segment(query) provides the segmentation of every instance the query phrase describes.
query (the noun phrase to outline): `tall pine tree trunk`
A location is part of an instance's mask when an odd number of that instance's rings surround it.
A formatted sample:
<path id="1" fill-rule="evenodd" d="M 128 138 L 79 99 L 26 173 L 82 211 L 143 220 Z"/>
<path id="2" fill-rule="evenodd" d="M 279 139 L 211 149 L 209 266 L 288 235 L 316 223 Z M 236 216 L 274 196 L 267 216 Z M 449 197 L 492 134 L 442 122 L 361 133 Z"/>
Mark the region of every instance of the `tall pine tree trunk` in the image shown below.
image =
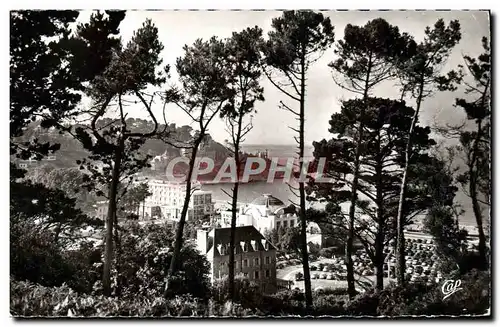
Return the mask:
<path id="1" fill-rule="evenodd" d="M 309 265 L 309 259 L 307 247 L 307 232 L 305 192 L 304 182 L 299 182 L 300 210 L 301 232 L 300 236 L 301 240 L 301 249 L 304 279 L 306 306 L 311 308 L 312 304 L 312 290 Z M 302 44 L 300 91 L 300 114 L 299 118 L 300 122 L 299 133 L 299 171 L 302 172 L 304 164 L 304 143 L 305 107 L 305 45 Z"/>
<path id="2" fill-rule="evenodd" d="M 121 245 L 119 239 L 119 229 L 117 213 L 115 211 L 114 224 L 114 236 L 115 254 L 115 258 L 114 256 L 116 274 L 117 278 L 116 277 L 115 295 L 118 296 L 121 294 L 121 286 L 122 284 L 120 278 L 120 272 L 121 268 L 120 264 L 121 252 Z"/>
<path id="3" fill-rule="evenodd" d="M 183 243 L 183 232 L 186 221 L 187 214 L 191 197 L 191 193 L 192 185 L 191 181 L 194 168 L 196 161 L 196 157 L 198 150 L 198 148 L 204 136 L 204 131 L 200 131 L 200 133 L 194 143 L 193 148 L 191 155 L 186 183 L 186 191 L 183 205 L 181 213 L 180 219 L 177 225 L 176 235 L 173 254 L 172 253 L 172 257 L 167 275 L 165 287 L 165 295 L 167 295 L 170 280 L 176 272 L 179 258 Z"/>
<path id="4" fill-rule="evenodd" d="M 351 192 L 351 201 L 349 211 L 348 231 L 347 236 L 345 256 L 347 272 L 348 293 L 350 298 L 354 297 L 356 293 L 355 285 L 354 270 L 353 262 L 352 257 L 353 253 L 354 233 L 354 229 L 355 213 L 357 198 L 358 183 L 360 163 L 360 151 L 362 136 L 362 131 L 363 125 L 360 121 L 360 127 L 356 149 L 353 177 Z"/>
<path id="5" fill-rule="evenodd" d="M 232 216 L 231 221 L 230 242 L 229 265 L 229 297 L 233 302 L 236 301 L 235 278 L 235 241 L 236 227 L 237 211 L 236 211 L 238 195 L 239 183 L 237 180 L 233 187 L 232 198 Z M 237 165 L 239 163 L 236 158 Z M 237 173 L 237 179 L 239 176 Z"/>
<path id="6" fill-rule="evenodd" d="M 376 277 L 376 288 L 381 291 L 384 288 L 383 281 L 384 253 L 385 227 L 384 206 L 383 192 L 383 187 L 382 164 L 383 166 L 381 151 L 380 147 L 381 139 L 380 133 L 379 131 L 378 140 L 378 151 L 376 168 L 377 182 L 376 198 L 377 204 L 377 230 L 375 238 L 375 255 L 376 263 L 375 261 Z"/>
<path id="7" fill-rule="evenodd" d="M 376 235 L 375 244 L 375 257 L 376 261 L 375 265 L 376 285 L 376 289 L 383 290 L 384 286 L 383 282 L 384 277 L 383 273 L 384 269 L 384 255 L 383 251 L 384 247 L 384 231 L 378 230 Z"/>
<path id="8" fill-rule="evenodd" d="M 404 208 L 408 175 L 408 171 L 410 163 L 412 146 L 412 138 L 416 124 L 417 124 L 420 109 L 423 96 L 424 86 L 424 76 L 422 72 L 419 87 L 419 91 L 417 101 L 417 105 L 411 124 L 405 150 L 405 164 L 401 183 L 398 207 L 397 222 L 397 281 L 398 285 L 404 286 L 405 282 L 405 272 L 406 268 L 405 257 L 405 244 L 404 227 L 405 223 Z"/>
<path id="9" fill-rule="evenodd" d="M 356 142 L 353 177 L 351 189 L 351 196 L 349 212 L 348 231 L 346 245 L 346 263 L 347 273 L 348 293 L 350 298 L 354 297 L 356 293 L 354 274 L 354 269 L 352 257 L 353 253 L 355 212 L 356 210 L 357 194 L 359 181 L 360 165 L 361 145 L 363 141 L 363 131 L 364 127 L 362 113 L 360 119 L 358 135 Z M 363 97 L 366 110 L 368 103 L 368 97 L 370 74 L 372 66 L 372 57 L 370 53 L 369 57 L 364 89 L 364 93 Z"/>
<path id="10" fill-rule="evenodd" d="M 120 176 L 120 170 L 125 141 L 123 138 L 120 138 L 118 147 L 115 150 L 115 158 L 112 173 L 111 183 L 108 194 L 108 209 L 106 221 L 105 251 L 103 270 L 103 291 L 104 295 L 109 296 L 111 295 L 111 269 L 113 258 L 113 230 L 116 211 L 116 204 L 117 192 Z"/>
<path id="11" fill-rule="evenodd" d="M 477 132 L 472 151 L 472 158 L 469 164 L 469 191 L 472 202 L 473 210 L 478 230 L 479 242 L 478 246 L 479 254 L 484 265 L 486 264 L 486 238 L 484 233 L 483 224 L 483 218 L 478 198 L 479 195 L 477 189 L 477 153 L 479 149 L 479 143 L 481 139 L 482 127 L 482 120 L 479 120 Z"/>
<path id="12" fill-rule="evenodd" d="M 238 121 L 238 126 L 237 130 L 236 141 L 234 145 L 235 158 L 236 166 L 236 178 L 233 189 L 232 194 L 232 215 L 231 219 L 230 242 L 229 265 L 229 297 L 233 302 L 236 301 L 235 282 L 235 238 L 236 230 L 237 210 L 238 192 L 239 188 L 240 168 L 240 158 L 239 154 L 240 142 L 242 127 L 243 115 L 240 110 Z M 243 97 L 242 104 L 245 100 L 245 97 Z"/>

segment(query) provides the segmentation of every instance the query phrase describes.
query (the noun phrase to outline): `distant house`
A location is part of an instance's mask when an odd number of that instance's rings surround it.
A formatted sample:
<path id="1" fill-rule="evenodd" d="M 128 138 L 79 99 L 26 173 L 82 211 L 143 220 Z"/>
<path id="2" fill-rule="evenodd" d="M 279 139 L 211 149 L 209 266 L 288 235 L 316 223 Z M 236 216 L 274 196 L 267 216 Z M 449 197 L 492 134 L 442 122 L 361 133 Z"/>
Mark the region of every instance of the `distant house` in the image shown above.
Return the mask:
<path id="1" fill-rule="evenodd" d="M 38 160 L 33 156 L 28 159 L 24 160 L 16 160 L 13 162 L 17 162 L 19 168 L 24 169 L 28 169 L 31 167 L 35 167 L 41 163 L 44 162 L 53 161 L 57 161 L 57 157 L 54 155 L 50 156 L 44 157 L 42 159 Z"/>
<path id="2" fill-rule="evenodd" d="M 102 220 L 106 220 L 107 216 L 108 208 L 108 201 L 99 201 L 94 205 L 95 211 L 95 216 L 100 219 Z"/>
<path id="3" fill-rule="evenodd" d="M 237 219 L 237 226 L 247 226 L 252 225 L 263 234 L 265 230 L 270 230 L 277 228 L 284 227 L 284 228 L 297 226 L 298 218 L 295 212 L 288 207 L 279 199 L 269 194 L 263 194 L 263 195 L 255 199 L 249 204 L 240 207 L 239 213 Z M 231 211 L 221 211 L 221 226 L 225 226 L 225 223 L 230 222 Z"/>
<path id="4" fill-rule="evenodd" d="M 236 228 L 235 241 L 235 275 L 242 274 L 258 284 L 262 292 L 267 293 L 272 293 L 276 292 L 278 286 L 276 276 L 276 249 L 254 226 L 241 226 Z M 211 268 L 210 272 L 212 282 L 229 274 L 229 260 L 230 228 L 215 228 L 210 231 L 204 230 L 198 230 L 197 235 L 197 247 L 200 252 L 206 256 Z"/>

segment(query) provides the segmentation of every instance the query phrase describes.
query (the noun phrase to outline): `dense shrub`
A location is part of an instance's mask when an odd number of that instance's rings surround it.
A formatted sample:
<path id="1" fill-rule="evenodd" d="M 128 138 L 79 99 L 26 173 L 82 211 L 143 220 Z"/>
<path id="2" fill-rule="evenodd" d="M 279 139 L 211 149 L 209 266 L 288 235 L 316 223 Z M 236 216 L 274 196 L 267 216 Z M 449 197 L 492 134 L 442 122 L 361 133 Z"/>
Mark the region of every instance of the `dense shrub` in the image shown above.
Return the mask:
<path id="1" fill-rule="evenodd" d="M 468 272 L 474 269 L 482 270 L 486 270 L 489 268 L 488 263 L 483 260 L 485 259 L 478 254 L 480 253 L 474 252 L 469 252 L 464 254 L 464 255 L 460 257 L 458 264 L 460 268 L 460 272 L 463 274 Z"/>
<path id="2" fill-rule="evenodd" d="M 60 286 L 64 283 L 76 290 L 80 292 L 90 292 L 95 281 L 100 277 L 100 273 L 94 263 L 101 262 L 101 254 L 99 249 L 93 247 L 93 242 L 83 242 L 71 249 L 66 249 L 54 242 L 53 236 L 49 233 L 41 232 L 29 224 L 17 223 L 11 225 L 10 274 L 20 280 L 27 280 L 47 286 Z"/>
<path id="3" fill-rule="evenodd" d="M 165 276 L 171 260 L 173 234 L 163 226 L 157 225 L 138 226 L 135 222 L 123 227 L 124 232 L 121 241 L 121 247 L 119 259 L 117 259 L 117 281 L 120 294 L 132 296 L 136 294 L 151 296 L 163 296 L 165 287 Z M 210 297 L 209 264 L 205 257 L 198 252 L 190 242 L 186 242 L 180 253 L 180 266 L 176 275 L 170 279 L 167 296 L 172 297 L 182 294 L 190 294 L 194 297 L 201 298 Z"/>
<path id="4" fill-rule="evenodd" d="M 377 315 L 389 316 L 426 315 L 456 315 L 471 314 L 475 315 L 484 314 L 490 306 L 490 278 L 488 273 L 475 270 L 474 271 L 456 278 L 462 280 L 461 289 L 444 300 L 441 288 L 442 283 L 437 285 L 413 284 L 409 284 L 402 288 L 398 286 L 392 285 L 379 292 L 373 290 L 357 297 L 348 305 L 347 310 L 349 314 L 374 316 Z"/>
<path id="5" fill-rule="evenodd" d="M 260 302 L 261 302 L 262 296 L 259 286 L 248 278 L 243 276 L 242 274 L 237 274 L 235 278 L 236 302 L 240 304 L 245 308 L 254 308 L 258 307 Z M 220 304 L 224 303 L 228 300 L 229 288 L 229 281 L 227 275 L 223 278 L 215 280 L 212 290 L 213 299 Z"/>
<path id="6" fill-rule="evenodd" d="M 313 301 L 313 315 L 320 316 L 326 315 L 329 316 L 341 316 L 346 315 L 346 309 L 345 307 L 348 301 L 348 296 L 335 294 L 322 294 L 315 297 Z"/>
<path id="7" fill-rule="evenodd" d="M 13 316 L 124 316 L 193 316 L 197 317 L 212 316 L 230 316 L 234 317 L 253 316 L 375 316 L 412 316 L 485 314 L 490 306 L 490 276 L 484 272 L 474 271 L 461 277 L 463 288 L 444 300 L 440 285 L 409 284 L 404 288 L 392 285 L 381 291 L 371 290 L 349 301 L 345 290 L 328 290 L 314 293 L 312 309 L 307 310 L 304 305 L 304 294 L 297 290 L 281 291 L 273 295 L 262 295 L 255 284 L 244 278 L 238 278 L 239 304 L 225 300 L 227 281 L 218 281 L 214 291 L 214 298 L 205 302 L 188 295 L 177 296 L 167 299 L 163 297 L 142 295 L 115 297 L 106 297 L 99 295 L 80 294 L 65 285 L 58 287 L 47 287 L 27 282 L 11 281 L 11 292 L 10 309 Z"/>
<path id="8" fill-rule="evenodd" d="M 346 315 L 367 316 L 377 316 L 377 311 L 379 303 L 379 296 L 378 292 L 377 292 L 372 289 L 360 295 L 358 295 L 350 302 L 346 306 Z"/>
<path id="9" fill-rule="evenodd" d="M 74 316 L 97 317 L 125 316 L 130 317 L 137 316 L 141 317 L 176 316 L 208 316 L 207 307 L 191 297 L 186 295 L 178 296 L 168 300 L 162 297 L 137 296 L 131 297 L 116 298 L 92 295 L 81 295 L 65 285 L 58 287 L 47 287 L 27 282 L 19 282 L 11 280 L 11 288 L 10 309 L 12 316 L 40 316 L 61 317 Z"/>
<path id="10" fill-rule="evenodd" d="M 486 313 L 491 304 L 490 300 L 491 296 L 490 290 L 491 284 L 489 273 L 476 270 L 474 270 L 464 275 L 460 276 L 461 282 L 461 289 L 447 298 L 443 300 L 443 295 L 441 291 L 441 286 L 432 288 L 429 292 L 423 294 L 418 300 L 413 302 L 407 307 L 407 311 L 401 314 L 426 315 L 462 315 L 466 314 L 481 315 Z"/>

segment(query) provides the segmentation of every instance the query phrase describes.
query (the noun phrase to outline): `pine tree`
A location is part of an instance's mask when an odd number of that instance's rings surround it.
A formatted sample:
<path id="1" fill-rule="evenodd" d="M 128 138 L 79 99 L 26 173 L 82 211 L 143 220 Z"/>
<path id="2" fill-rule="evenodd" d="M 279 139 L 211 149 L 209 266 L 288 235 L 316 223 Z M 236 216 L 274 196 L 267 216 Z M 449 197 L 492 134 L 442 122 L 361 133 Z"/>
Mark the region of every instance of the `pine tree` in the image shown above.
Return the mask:
<path id="1" fill-rule="evenodd" d="M 339 86 L 362 97 L 364 107 L 369 108 L 368 100 L 375 87 L 384 82 L 395 78 L 395 68 L 399 62 L 412 53 L 415 44 L 407 34 L 401 34 L 398 28 L 391 25 L 383 19 L 379 18 L 368 22 L 365 26 L 355 26 L 348 24 L 345 29 L 343 40 L 339 40 L 335 51 L 338 58 L 329 65 L 336 72 L 334 79 Z M 363 135 L 364 128 L 363 120 L 359 120 L 358 132 L 354 144 L 355 150 L 353 160 L 354 167 L 350 195 L 349 225 L 346 246 L 346 257 L 348 290 L 351 298 L 355 295 L 354 272 L 352 258 L 354 235 L 355 210 L 357 201 L 359 184 L 361 147 L 365 139 Z M 339 74 L 343 81 L 339 81 Z"/>
<path id="2" fill-rule="evenodd" d="M 395 212 L 399 184 L 401 179 L 402 151 L 405 145 L 405 138 L 414 110 L 401 101 L 369 97 L 367 102 L 360 99 L 344 101 L 340 112 L 332 115 L 329 132 L 333 134 L 332 140 L 315 142 L 315 159 L 326 158 L 325 175 L 333 181 L 325 182 L 311 180 L 309 192 L 318 200 L 327 201 L 331 206 L 330 213 L 334 217 L 343 217 L 337 227 L 350 230 L 350 211 L 347 215 L 342 212 L 342 205 L 350 203 L 355 167 L 353 163 L 356 155 L 356 141 L 360 133 L 359 126 L 363 126 L 363 134 L 367 137 L 359 149 L 360 160 L 358 186 L 359 196 L 356 203 L 355 221 L 353 223 L 352 233 L 364 246 L 376 269 L 376 288 L 383 289 L 383 279 L 384 248 L 394 235 L 391 231 L 393 224 L 392 218 Z M 405 217 L 409 220 L 427 207 L 426 193 L 414 192 Z M 414 145 L 415 151 L 419 153 L 433 145 L 434 141 L 429 138 L 430 129 L 417 126 L 416 140 Z M 418 176 L 413 176 L 412 182 L 418 182 Z"/>
<path id="3" fill-rule="evenodd" d="M 466 70 L 473 79 L 473 84 L 464 80 L 466 92 L 472 99 L 456 99 L 456 106 L 462 108 L 467 115 L 467 120 L 474 121 L 475 127 L 473 131 L 460 131 L 460 149 L 465 155 L 465 161 L 468 170 L 457 177 L 463 187 L 468 187 L 466 194 L 471 198 L 473 210 L 476 221 L 479 237 L 479 253 L 485 265 L 489 261 L 484 230 L 484 219 L 482 207 L 489 209 L 491 205 L 491 105 L 491 53 L 487 38 L 483 37 L 482 42 L 484 52 L 476 58 L 464 55 Z"/>
<path id="4" fill-rule="evenodd" d="M 232 194 L 230 196 L 232 200 L 231 208 L 232 212 L 229 258 L 229 298 L 235 300 L 235 286 L 234 282 L 235 270 L 235 262 L 234 258 L 235 250 L 235 241 L 239 179 L 241 175 L 242 162 L 240 154 L 241 150 L 241 145 L 244 141 L 245 136 L 252 130 L 252 121 L 246 123 L 248 115 L 255 111 L 255 102 L 264 100 L 263 93 L 263 89 L 260 85 L 260 81 L 262 73 L 261 66 L 262 30 L 257 27 L 246 29 L 238 33 L 233 33 L 232 37 L 226 41 L 226 52 L 227 60 L 231 70 L 229 74 L 232 74 L 231 82 L 228 86 L 231 88 L 233 95 L 227 104 L 221 111 L 221 115 L 226 121 L 227 130 L 231 137 L 231 142 L 230 142 L 236 165 L 236 178 L 233 182 Z"/>
<path id="5" fill-rule="evenodd" d="M 227 60 L 225 42 L 213 37 L 207 41 L 199 39 L 195 41 L 193 45 L 184 47 L 184 56 L 177 59 L 176 68 L 182 85 L 180 89 L 174 88 L 167 91 L 168 101 L 174 103 L 190 117 L 198 129 L 187 147 L 190 151 L 189 157 L 189 167 L 186 179 L 186 191 L 180 218 L 177 228 L 172 259 L 169 266 L 165 289 L 165 293 L 169 294 L 169 285 L 177 279 L 175 275 L 178 270 L 179 258 L 183 243 L 183 234 L 187 216 L 188 208 L 192 193 L 192 177 L 195 166 L 200 164 L 196 159 L 200 146 L 207 139 L 209 123 L 219 114 L 221 110 L 233 95 L 232 91 L 229 87 L 232 77 Z"/>
<path id="6" fill-rule="evenodd" d="M 290 100 L 299 104 L 299 110 L 294 109 L 282 101 L 280 103 L 281 107 L 295 116 L 299 122 L 299 129 L 289 127 L 298 133 L 298 137 L 294 137 L 298 145 L 299 172 L 305 170 L 304 153 L 305 140 L 304 142 L 306 107 L 305 103 L 306 93 L 307 71 L 311 66 L 331 45 L 334 41 L 334 30 L 329 18 L 325 18 L 323 14 L 310 11 L 285 11 L 281 17 L 273 19 L 272 24 L 273 29 L 269 34 L 269 38 L 265 47 L 266 68 L 265 73 L 273 85 Z M 299 211 L 301 228 L 302 260 L 304 271 L 305 297 L 307 307 L 312 306 L 312 295 L 306 237 L 306 198 L 304 182 L 299 182 L 300 213 Z"/>
<path id="7" fill-rule="evenodd" d="M 433 29 L 426 27 L 424 41 L 417 45 L 416 50 L 408 60 L 404 61 L 400 61 L 401 65 L 401 69 L 400 74 L 403 86 L 402 97 L 403 99 L 406 92 L 411 92 L 411 96 L 416 99 L 416 108 L 411 126 L 408 131 L 408 137 L 405 151 L 405 167 L 403 173 L 403 178 L 401 183 L 397 219 L 398 224 L 397 229 L 398 234 L 397 243 L 397 277 L 399 285 L 404 285 L 405 262 L 404 227 L 404 207 L 407 179 L 407 173 L 411 160 L 412 153 L 411 152 L 415 127 L 418 122 L 420 110 L 423 100 L 433 95 L 436 89 L 443 91 L 454 89 L 454 84 L 459 78 L 455 71 L 451 71 L 445 76 L 440 75 L 441 69 L 453 48 L 459 41 L 461 37 L 460 28 L 460 23 L 456 20 L 450 22 L 449 26 L 445 25 L 444 21 L 440 18 L 435 24 Z"/>
<path id="8" fill-rule="evenodd" d="M 114 249 L 113 240 L 117 239 L 116 229 L 118 208 L 117 203 L 120 197 L 120 184 L 126 179 L 131 182 L 133 174 L 148 165 L 149 158 L 138 151 L 147 139 L 156 137 L 164 132 L 159 130 L 159 123 L 152 111 L 153 101 L 158 91 L 151 94 L 146 92 L 147 88 L 160 87 L 166 80 L 164 73 L 168 74 L 169 66 L 165 67 L 163 72 L 157 70 L 162 64 L 160 54 L 164 47 L 158 39 L 158 30 L 149 19 L 134 34 L 131 40 L 124 46 L 119 42 L 112 42 L 106 51 L 102 51 L 100 59 L 108 64 L 97 68 L 100 72 L 89 81 L 89 85 L 85 90 L 93 102 L 92 107 L 85 113 L 90 116 L 88 125 L 67 129 L 90 153 L 89 157 L 77 162 L 81 169 L 85 169 L 91 173 L 87 186 L 92 189 L 97 184 L 105 185 L 105 190 L 98 190 L 99 195 L 107 196 L 108 210 L 106 221 L 105 254 L 103 272 L 103 288 L 106 295 L 111 295 L 111 274 Z M 132 102 L 140 104 L 153 123 L 152 129 L 146 132 L 141 132 L 128 125 L 126 106 Z M 95 33 L 99 31 L 98 27 L 102 22 L 102 15 L 96 14 L 89 25 L 81 25 L 78 30 L 78 44 L 82 47 L 86 46 L 91 47 L 98 39 Z M 97 64 L 92 59 L 95 54 L 87 53 L 90 57 L 76 58 L 78 63 L 88 63 L 91 69 Z M 119 113 L 117 118 L 104 119 L 115 112 L 115 107 Z"/>

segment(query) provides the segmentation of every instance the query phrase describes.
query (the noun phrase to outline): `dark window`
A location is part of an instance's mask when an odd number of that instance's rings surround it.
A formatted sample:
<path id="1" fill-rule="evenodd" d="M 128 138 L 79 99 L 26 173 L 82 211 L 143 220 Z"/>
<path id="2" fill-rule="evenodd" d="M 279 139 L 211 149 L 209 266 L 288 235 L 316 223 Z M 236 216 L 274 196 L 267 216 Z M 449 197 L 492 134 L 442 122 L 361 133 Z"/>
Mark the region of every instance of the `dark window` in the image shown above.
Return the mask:
<path id="1" fill-rule="evenodd" d="M 259 271 L 255 271 L 254 273 L 254 277 L 255 279 L 259 279 Z"/>

